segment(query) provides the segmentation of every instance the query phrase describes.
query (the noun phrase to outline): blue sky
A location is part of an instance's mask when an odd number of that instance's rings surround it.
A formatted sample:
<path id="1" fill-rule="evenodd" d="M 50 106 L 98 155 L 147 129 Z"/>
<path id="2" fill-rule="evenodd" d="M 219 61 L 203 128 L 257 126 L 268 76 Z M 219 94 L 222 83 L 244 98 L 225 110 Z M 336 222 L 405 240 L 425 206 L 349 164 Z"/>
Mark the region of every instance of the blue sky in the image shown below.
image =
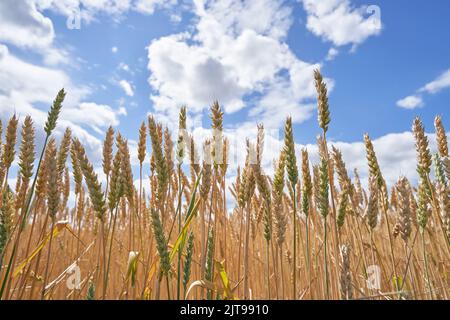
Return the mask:
<path id="1" fill-rule="evenodd" d="M 430 145 L 434 149 L 433 122 L 435 115 L 442 115 L 444 126 L 450 127 L 447 114 L 450 98 L 450 43 L 448 33 L 450 29 L 450 2 L 446 0 L 422 1 L 392 0 L 310 0 L 292 1 L 270 0 L 239 1 L 127 0 L 28 0 L 24 1 L 2 0 L 0 6 L 0 114 L 3 122 L 16 111 L 22 118 L 30 113 L 39 125 L 45 120 L 45 112 L 57 90 L 64 85 L 69 93 L 59 132 L 69 125 L 88 147 L 92 158 L 98 160 L 101 141 L 107 127 L 111 124 L 129 138 L 132 148 L 141 122 L 150 112 L 174 130 L 178 108 L 187 103 L 192 130 L 202 135 L 209 126 L 208 107 L 215 98 L 225 107 L 225 126 L 231 138 L 242 145 L 245 136 L 254 137 L 256 122 L 265 122 L 269 137 L 265 163 L 268 173 L 278 150 L 270 144 L 283 138 L 274 132 L 283 126 L 284 119 L 289 115 L 294 117 L 296 140 L 299 148 L 306 146 L 314 156 L 315 137 L 320 132 L 317 125 L 312 70 L 320 68 L 330 87 L 329 99 L 332 117 L 329 134 L 330 140 L 342 149 L 349 168 L 358 167 L 364 177 L 366 172 L 362 137 L 367 131 L 374 140 L 381 164 L 391 184 L 402 173 L 412 180 L 416 179 L 413 141 L 409 131 L 414 117 L 420 116 L 430 134 Z M 68 29 L 67 22 L 75 13 L 81 16 L 80 29 Z M 242 160 L 242 152 L 237 152 L 236 159 Z"/>

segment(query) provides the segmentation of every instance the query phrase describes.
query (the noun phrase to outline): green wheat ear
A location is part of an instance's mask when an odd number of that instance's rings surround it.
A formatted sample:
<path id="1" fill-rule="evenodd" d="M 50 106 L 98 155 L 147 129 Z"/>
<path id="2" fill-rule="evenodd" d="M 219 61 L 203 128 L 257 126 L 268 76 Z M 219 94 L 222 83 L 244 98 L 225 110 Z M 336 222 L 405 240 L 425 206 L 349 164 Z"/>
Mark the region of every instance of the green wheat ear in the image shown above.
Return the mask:
<path id="1" fill-rule="evenodd" d="M 214 251 L 214 228 L 211 228 L 208 236 L 207 243 L 207 252 L 206 257 L 207 255 L 205 270 L 205 279 L 209 281 L 213 281 L 213 271 Z M 210 300 L 212 299 L 212 294 L 211 290 L 208 290 L 207 295 L 207 299 Z"/>
<path id="2" fill-rule="evenodd" d="M 329 210 L 328 196 L 329 192 L 328 177 L 328 164 L 325 158 L 321 158 L 319 169 L 319 198 L 320 200 L 318 204 L 319 211 L 323 218 L 325 218 L 328 216 Z"/>
<path id="3" fill-rule="evenodd" d="M 93 282 L 91 281 L 89 281 L 89 285 L 87 294 L 86 299 L 87 300 L 95 300 L 95 286 Z"/>
<path id="4" fill-rule="evenodd" d="M 161 263 L 161 271 L 163 275 L 168 276 L 170 269 L 170 262 L 169 253 L 167 247 L 167 243 L 163 228 L 158 211 L 151 207 L 151 212 L 152 224 L 154 236 L 156 240 L 156 244 Z"/>
<path id="5" fill-rule="evenodd" d="M 10 237 L 13 226 L 14 204 L 14 200 L 13 195 L 8 185 L 3 193 L 1 198 L 0 209 L 0 263 L 1 263 L 3 252 L 5 248 L 8 238 Z"/>
<path id="6" fill-rule="evenodd" d="M 328 100 L 327 91 L 327 87 L 319 70 L 314 70 L 315 85 L 317 93 L 318 111 L 318 118 L 319 126 L 324 130 L 322 131 L 327 132 L 329 124 L 331 120 L 330 116 Z"/>
<path id="7" fill-rule="evenodd" d="M 62 106 L 62 104 L 65 98 L 66 94 L 66 93 L 63 87 L 58 93 L 49 112 L 48 113 L 48 117 L 44 129 L 47 135 L 50 136 L 52 132 L 56 127 L 57 122 Z"/>
<path id="8" fill-rule="evenodd" d="M 183 286 L 186 292 L 187 285 L 188 285 L 191 273 L 191 269 L 193 253 L 194 245 L 194 235 L 192 231 L 191 231 L 189 235 L 187 248 L 186 251 L 186 258 L 184 267 L 183 280 Z"/>

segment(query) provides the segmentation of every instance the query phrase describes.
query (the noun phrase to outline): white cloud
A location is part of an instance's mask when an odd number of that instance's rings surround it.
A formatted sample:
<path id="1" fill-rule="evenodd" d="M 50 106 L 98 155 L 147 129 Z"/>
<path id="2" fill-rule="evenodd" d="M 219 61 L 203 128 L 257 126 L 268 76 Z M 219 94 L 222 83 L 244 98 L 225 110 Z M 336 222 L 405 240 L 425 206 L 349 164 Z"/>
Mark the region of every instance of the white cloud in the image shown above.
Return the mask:
<path id="1" fill-rule="evenodd" d="M 11 43 L 19 47 L 30 48 L 36 47 L 41 48 L 45 48 L 52 44 L 55 35 L 52 22 L 50 19 L 44 16 L 38 11 L 34 2 L 29 0 L 22 1 L 8 0 L 2 0 L 0 3 L 0 41 Z"/>
<path id="2" fill-rule="evenodd" d="M 113 46 L 111 50 L 112 52 L 113 53 L 117 53 L 118 51 L 118 49 L 115 45 L 114 48 Z"/>
<path id="3" fill-rule="evenodd" d="M 438 93 L 439 92 L 445 89 L 450 88 L 450 69 L 448 69 L 438 77 L 438 78 L 431 82 L 427 84 L 421 89 L 419 90 L 422 92 L 426 92 L 432 94 Z"/>
<path id="4" fill-rule="evenodd" d="M 118 65 L 118 69 L 126 72 L 132 73 L 132 72 L 129 66 L 126 64 L 122 62 Z"/>
<path id="5" fill-rule="evenodd" d="M 187 104 L 193 113 L 198 113 L 209 106 L 216 98 L 224 107 L 226 112 L 231 113 L 249 107 L 251 116 L 258 120 L 271 122 L 271 125 L 278 126 L 288 114 L 294 115 L 296 121 L 303 121 L 311 115 L 311 109 L 307 105 L 307 101 L 315 96 L 313 81 L 313 68 L 320 66 L 301 61 L 291 51 L 284 39 L 292 23 L 291 8 L 280 0 L 267 0 L 242 2 L 236 0 L 214 1 L 206 1 L 196 0 L 194 12 L 196 18 L 189 32 L 170 35 L 152 41 L 148 48 L 150 78 L 149 82 L 155 92 L 151 95 L 156 113 L 176 115 L 180 104 Z"/>
<path id="6" fill-rule="evenodd" d="M 408 109 L 413 109 L 417 107 L 421 107 L 424 106 L 424 103 L 422 95 L 427 94 L 436 94 L 446 89 L 450 88 L 450 68 L 444 72 L 438 77 L 434 80 L 428 83 L 418 90 L 417 89 L 416 94 L 409 96 L 397 101 L 397 106 L 402 107 Z"/>
<path id="7" fill-rule="evenodd" d="M 171 14 L 170 17 L 170 21 L 176 24 L 181 22 L 182 21 L 182 17 L 181 14 Z"/>
<path id="8" fill-rule="evenodd" d="M 91 153 L 100 151 L 101 141 L 88 130 L 92 129 L 98 132 L 111 124 L 118 124 L 120 115 L 126 113 L 124 109 L 114 109 L 108 106 L 86 101 L 91 93 L 91 88 L 74 84 L 65 72 L 57 69 L 35 65 L 20 59 L 10 53 L 6 45 L 0 45 L 0 115 L 4 118 L 8 117 L 15 113 L 22 117 L 30 114 L 38 127 L 43 127 L 47 116 L 47 109 L 51 104 L 58 90 L 62 87 L 66 88 L 67 94 L 61 114 L 56 133 L 63 131 L 65 127 L 70 127 L 74 133 L 87 145 Z"/>
<path id="9" fill-rule="evenodd" d="M 116 110 L 108 106 L 85 101 L 91 93 L 91 89 L 87 86 L 77 85 L 72 82 L 69 75 L 63 70 L 31 63 L 17 57 L 11 53 L 7 46 L 0 43 L 0 112 L 3 118 L 10 116 L 14 111 L 21 116 L 31 115 L 38 126 L 43 126 L 47 116 L 47 108 L 52 102 L 58 90 L 62 87 L 66 88 L 67 94 L 61 114 L 57 133 L 67 126 L 72 128 L 73 132 L 89 146 L 92 150 L 96 150 L 101 145 L 100 140 L 90 133 L 88 129 L 92 129 L 96 131 L 110 123 L 117 124 L 119 115 L 123 114 L 123 110 Z M 0 41 L 8 43 L 22 49 L 34 51 L 42 55 L 44 62 L 52 65 L 69 60 L 69 53 L 63 49 L 55 47 L 54 41 L 55 37 L 52 21 L 43 15 L 42 10 L 56 3 L 50 0 L 32 0 L 16 1 L 6 0 L 0 2 Z M 79 5 L 78 1 L 64 0 L 57 3 L 69 13 L 72 8 Z M 100 2 L 96 0 L 88 0 L 92 4 Z"/>
<path id="10" fill-rule="evenodd" d="M 417 95 L 413 95 L 404 98 L 396 102 L 397 106 L 407 109 L 413 109 L 424 106 L 423 105 L 423 98 Z"/>
<path id="11" fill-rule="evenodd" d="M 339 53 L 339 51 L 335 48 L 330 48 L 327 54 L 326 60 L 329 61 L 331 61 L 335 59 Z"/>
<path id="12" fill-rule="evenodd" d="M 220 30 L 230 35 L 238 35 L 247 30 L 252 30 L 259 34 L 278 39 L 286 36 L 289 29 L 292 23 L 292 17 L 291 19 L 292 9 L 284 1 L 272 0 L 245 1 L 227 0 L 218 1 L 208 0 L 195 0 L 195 4 L 196 14 L 202 19 L 199 22 L 199 33 L 205 32 L 200 37 L 207 37 L 208 32 L 212 35 Z M 207 28 L 209 26 L 215 29 L 210 33 Z M 215 24 L 220 21 L 220 25 Z"/>
<path id="13" fill-rule="evenodd" d="M 80 16 L 82 23 L 90 23 L 97 20 L 97 16 L 101 14 L 109 15 L 114 21 L 121 21 L 124 14 L 132 10 L 140 13 L 149 15 L 153 14 L 156 9 L 166 9 L 171 8 L 178 4 L 178 0 L 26 0 L 35 2 L 40 10 L 51 10 L 67 17 L 69 17 L 76 14 Z"/>
<path id="14" fill-rule="evenodd" d="M 151 72 L 150 84 L 159 91 L 160 95 L 152 97 L 157 111 L 162 111 L 168 102 L 169 106 L 178 107 L 179 104 L 187 103 L 193 111 L 199 111 L 208 106 L 214 99 L 218 99 L 225 104 L 227 108 L 236 109 L 242 106 L 240 97 L 245 90 L 237 84 L 235 80 L 227 71 L 224 65 L 218 59 L 212 58 L 204 48 L 197 46 L 189 46 L 185 41 L 180 41 L 180 37 L 176 36 L 169 36 L 160 39 L 152 43 L 149 48 L 149 68 Z"/>
<path id="15" fill-rule="evenodd" d="M 381 31 L 381 20 L 379 14 L 379 8 L 374 6 L 368 7 L 354 8 L 351 4 L 350 0 L 301 0 L 304 8 L 307 14 L 307 29 L 317 36 L 324 40 L 332 42 L 335 46 L 341 46 L 350 44 L 354 45 L 358 45 L 362 43 L 371 36 L 378 35 Z"/>
<path id="16" fill-rule="evenodd" d="M 44 67 L 32 64 L 18 58 L 10 53 L 7 46 L 0 45 L 0 85 L 1 89 L 0 94 L 4 96 L 22 96 L 29 102 L 51 102 L 55 94 L 55 84 L 59 87 L 65 86 L 72 92 L 68 98 L 74 101 L 78 101 L 84 97 L 89 93 L 89 89 L 85 87 L 74 87 L 67 74 L 60 70 L 52 68 Z"/>
<path id="17" fill-rule="evenodd" d="M 133 97 L 134 95 L 134 91 L 133 87 L 130 82 L 129 82 L 126 80 L 120 80 L 119 83 L 120 86 L 123 90 L 127 96 Z"/>
<path id="18" fill-rule="evenodd" d="M 134 9 L 139 12 L 145 14 L 153 14 L 156 9 L 159 8 L 167 8 L 175 5 L 179 2 L 176 0 L 137 0 L 134 5 Z"/>
<path id="19" fill-rule="evenodd" d="M 114 19 L 119 19 L 123 14 L 132 8 L 131 0 L 29 0 L 36 3 L 38 8 L 41 10 L 50 10 L 68 17 L 75 15 L 79 15 L 79 17 L 83 23 L 89 23 L 95 20 L 97 15 L 102 13 L 109 15 Z"/>
<path id="20" fill-rule="evenodd" d="M 54 65 L 61 63 L 67 63 L 70 59 L 67 50 L 55 47 L 54 43 L 55 35 L 53 24 L 51 20 L 43 15 L 37 8 L 34 0 L 15 1 L 13 0 L 4 0 L 0 2 L 0 43 L 5 43 L 13 45 L 21 49 L 28 50 L 33 50 L 38 53 L 43 57 L 45 64 Z"/>
<path id="21" fill-rule="evenodd" d="M 66 119 L 78 124 L 81 125 L 89 124 L 91 127 L 99 133 L 103 134 L 102 128 L 106 128 L 110 126 L 117 126 L 119 123 L 118 115 L 126 115 L 126 110 L 122 109 L 116 110 L 111 107 L 107 105 L 97 104 L 93 102 L 81 102 L 79 107 L 73 108 L 64 108 L 61 115 L 62 119 Z"/>
<path id="22" fill-rule="evenodd" d="M 291 115 L 294 123 L 302 123 L 311 117 L 315 109 L 315 104 L 309 101 L 310 98 L 315 96 L 315 92 L 313 74 L 313 70 L 320 65 L 312 65 L 299 61 L 291 67 L 289 79 L 279 77 L 272 83 L 268 86 L 266 91 L 260 100 L 258 105 L 251 109 L 249 114 L 254 119 L 264 123 L 267 128 L 279 128 L 289 114 Z"/>
<path id="23" fill-rule="evenodd" d="M 418 179 L 416 168 L 417 163 L 416 159 L 415 140 L 412 132 L 405 132 L 403 133 L 391 133 L 373 140 L 373 143 L 383 175 L 389 185 L 393 185 L 400 175 L 405 175 L 412 183 L 417 183 Z M 345 143 L 339 142 L 334 144 L 339 148 L 342 149 L 343 155 L 349 169 L 357 168 L 367 183 L 368 166 L 365 158 L 365 149 L 363 143 Z M 430 152 L 435 153 L 437 149 L 435 134 L 428 133 Z"/>

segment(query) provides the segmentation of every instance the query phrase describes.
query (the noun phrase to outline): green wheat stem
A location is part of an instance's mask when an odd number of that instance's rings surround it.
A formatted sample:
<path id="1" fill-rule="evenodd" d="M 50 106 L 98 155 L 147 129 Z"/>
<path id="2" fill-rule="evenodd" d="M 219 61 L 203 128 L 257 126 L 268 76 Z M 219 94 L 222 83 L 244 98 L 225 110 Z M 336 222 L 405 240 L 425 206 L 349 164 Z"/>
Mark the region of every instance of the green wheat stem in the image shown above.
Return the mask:
<path id="1" fill-rule="evenodd" d="M 295 301 L 297 296 L 296 293 L 296 233 L 297 235 L 296 226 L 296 191 L 295 184 L 292 184 L 293 194 L 293 298 Z"/>
<path id="2" fill-rule="evenodd" d="M 327 253 L 327 222 L 325 217 L 324 219 L 324 259 L 325 275 L 325 279 L 326 295 L 326 299 L 329 299 L 329 287 L 328 272 Z"/>

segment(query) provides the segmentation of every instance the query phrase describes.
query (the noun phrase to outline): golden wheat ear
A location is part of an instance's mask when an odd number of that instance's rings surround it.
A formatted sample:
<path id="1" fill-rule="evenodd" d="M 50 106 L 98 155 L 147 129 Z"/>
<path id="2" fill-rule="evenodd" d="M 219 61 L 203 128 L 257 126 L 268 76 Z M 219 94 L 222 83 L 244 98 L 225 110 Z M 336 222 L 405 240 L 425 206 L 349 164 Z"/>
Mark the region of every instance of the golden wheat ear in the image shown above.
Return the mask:
<path id="1" fill-rule="evenodd" d="M 438 148 L 439 155 L 442 157 L 447 157 L 448 155 L 448 148 L 447 135 L 444 127 L 442 123 L 442 119 L 440 116 L 436 116 L 434 124 L 435 124 L 436 135 L 436 139 Z"/>

